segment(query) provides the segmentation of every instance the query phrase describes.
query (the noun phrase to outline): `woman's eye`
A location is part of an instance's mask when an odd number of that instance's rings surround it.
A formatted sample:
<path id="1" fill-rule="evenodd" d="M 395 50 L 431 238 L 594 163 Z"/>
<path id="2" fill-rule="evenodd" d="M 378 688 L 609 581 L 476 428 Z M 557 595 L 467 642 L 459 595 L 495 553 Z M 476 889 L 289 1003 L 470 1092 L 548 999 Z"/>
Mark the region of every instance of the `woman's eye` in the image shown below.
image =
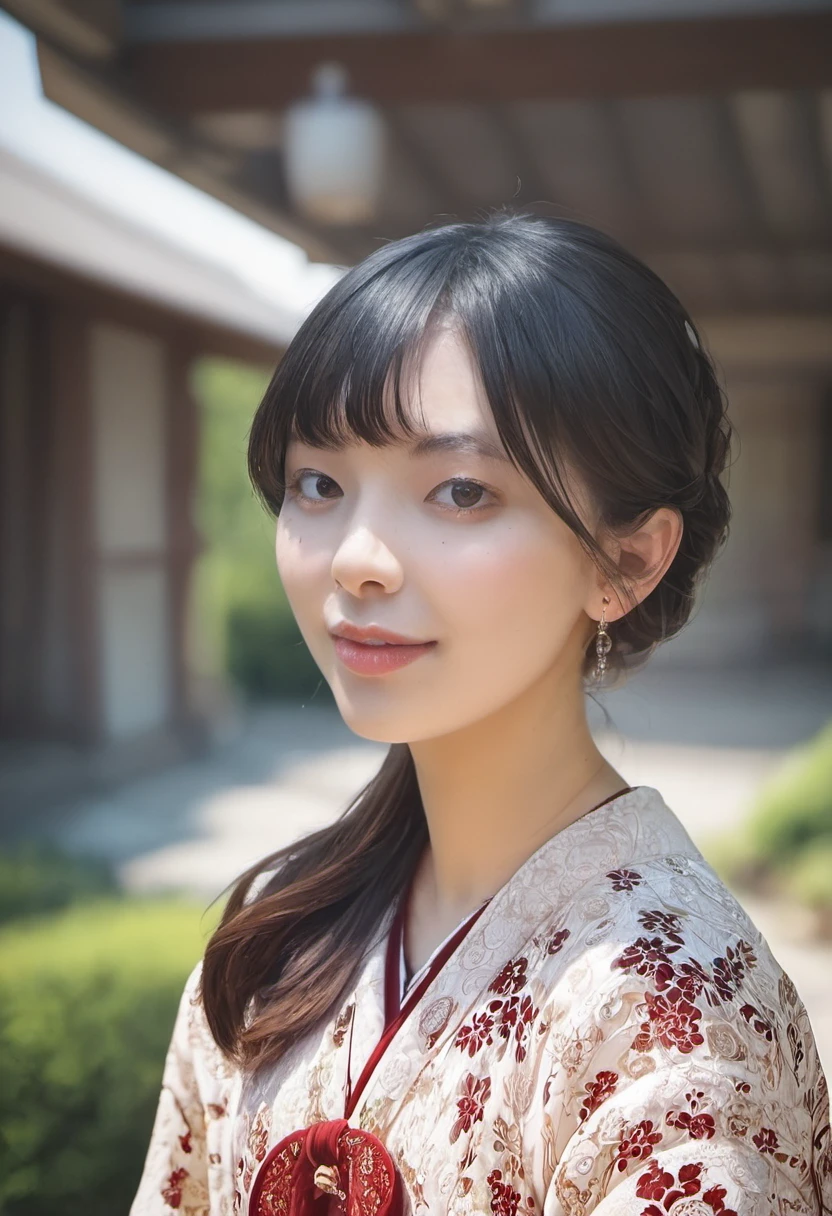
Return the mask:
<path id="1" fill-rule="evenodd" d="M 301 499 L 312 503 L 316 503 L 329 500 L 336 496 L 331 493 L 333 487 L 337 492 L 339 488 L 334 480 L 326 475 L 317 472 L 313 470 L 300 470 L 288 483 L 287 488 L 291 493 Z M 304 481 L 308 484 L 311 493 L 306 492 L 303 488 Z M 322 497 L 314 497 L 315 492 Z"/>
<path id="2" fill-rule="evenodd" d="M 443 509 L 458 515 L 466 514 L 471 515 L 494 504 L 497 496 L 484 485 L 471 479 L 456 478 L 446 481 L 434 489 L 428 497 L 428 501 L 435 501 Z M 338 483 L 328 476 L 314 470 L 299 470 L 287 483 L 287 493 L 306 504 L 315 505 L 336 499 L 341 493 Z M 484 496 L 492 501 L 483 502 Z M 448 496 L 443 502 L 441 494 Z"/>
<path id="3" fill-rule="evenodd" d="M 494 504 L 488 501 L 481 502 L 483 496 L 497 497 L 487 487 L 476 481 L 469 479 L 453 479 L 440 485 L 432 494 L 430 498 L 436 498 L 445 509 L 451 510 L 458 514 L 471 514 Z M 441 491 L 449 491 L 451 501 L 443 503 L 435 496 Z"/>

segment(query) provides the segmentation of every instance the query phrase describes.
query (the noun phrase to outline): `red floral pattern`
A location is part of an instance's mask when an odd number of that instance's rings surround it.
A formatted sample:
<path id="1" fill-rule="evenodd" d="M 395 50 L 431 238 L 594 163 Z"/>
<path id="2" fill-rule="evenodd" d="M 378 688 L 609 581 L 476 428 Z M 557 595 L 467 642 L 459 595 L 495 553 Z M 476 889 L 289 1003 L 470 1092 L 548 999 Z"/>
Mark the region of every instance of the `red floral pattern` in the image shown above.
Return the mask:
<path id="1" fill-rule="evenodd" d="M 612 889 L 615 891 L 628 891 L 632 890 L 643 882 L 642 876 L 636 871 L 624 868 L 607 872 L 606 877 L 612 881 Z"/>
<path id="2" fill-rule="evenodd" d="M 628 1168 L 629 1159 L 640 1160 L 649 1157 L 652 1153 L 653 1147 L 661 1142 L 662 1138 L 661 1132 L 656 1130 L 651 1120 L 643 1120 L 634 1126 L 625 1128 L 620 1137 L 615 1156 L 615 1163 L 619 1171 L 623 1171 Z"/>
<path id="3" fill-rule="evenodd" d="M 778 1139 L 775 1131 L 771 1128 L 763 1127 L 760 1132 L 752 1136 L 752 1140 L 760 1152 L 773 1154 L 778 1146 Z"/>
<path id="4" fill-rule="evenodd" d="M 656 1041 L 668 1049 L 675 1049 L 687 1055 L 706 1041 L 698 1028 L 702 1016 L 701 1011 L 684 997 L 681 989 L 675 987 L 668 990 L 666 994 L 654 995 L 648 991 L 645 996 L 649 1020 L 642 1023 L 640 1031 L 633 1043 L 634 1048 L 641 1052 L 649 1051 Z"/>
<path id="5" fill-rule="evenodd" d="M 662 1168 L 654 1158 L 638 1180 L 636 1191 L 638 1197 L 656 1201 L 642 1209 L 641 1216 L 664 1216 L 678 1200 L 701 1194 L 703 1163 L 695 1162 L 681 1166 L 677 1174 Z M 715 1216 L 738 1216 L 737 1211 L 725 1207 L 724 1200 L 727 1193 L 724 1187 L 715 1186 L 700 1195 L 702 1204 L 711 1209 Z"/>
<path id="6" fill-rule="evenodd" d="M 559 953 L 570 936 L 570 930 L 567 928 L 562 928 L 554 933 L 548 941 L 546 948 L 546 954 L 550 956 L 555 955 Z"/>
<path id="7" fill-rule="evenodd" d="M 715 1121 L 713 1115 L 700 1110 L 705 1097 L 704 1090 L 688 1091 L 685 1095 L 688 1106 L 686 1110 L 670 1110 L 666 1116 L 666 1121 L 669 1126 L 683 1130 L 693 1139 L 711 1139 L 715 1133 Z"/>
<path id="8" fill-rule="evenodd" d="M 475 1013 L 470 1023 L 463 1025 L 458 1031 L 454 1040 L 454 1045 L 467 1052 L 472 1059 L 484 1046 L 493 1044 L 492 1033 L 496 1024 L 496 1018 L 490 1013 Z M 496 1002 L 499 1010 L 500 1003 Z"/>
<path id="9" fill-rule="evenodd" d="M 608 1096 L 614 1092 L 619 1078 L 616 1072 L 602 1069 L 592 1081 L 586 1083 L 585 1089 L 586 1093 L 579 1115 L 579 1119 L 582 1123 L 595 1111 Z"/>
<path id="10" fill-rule="evenodd" d="M 474 1122 L 482 1121 L 485 1104 L 490 1096 L 491 1088 L 490 1078 L 479 1079 L 468 1073 L 465 1078 L 463 1089 L 463 1096 L 457 1100 L 457 1107 L 459 1114 L 451 1129 L 450 1138 L 451 1142 L 455 1142 L 463 1131 L 468 1132 Z"/>
<path id="11" fill-rule="evenodd" d="M 519 1063 L 526 1057 L 530 1028 L 539 1011 L 534 1005 L 530 996 L 526 994 L 522 996 L 513 996 L 506 1002 L 493 1001 L 489 1006 L 490 1013 L 494 1016 L 497 1035 L 507 1041 L 513 1039 L 515 1043 L 515 1057 Z"/>
<path id="12" fill-rule="evenodd" d="M 750 946 L 740 939 L 734 947 L 728 947 L 725 956 L 715 958 L 713 964 L 713 983 L 717 993 L 725 1001 L 733 1000 L 737 993 L 744 977 L 756 965 L 756 958 Z"/>
<path id="13" fill-rule="evenodd" d="M 740 1014 L 756 1033 L 762 1037 L 768 1042 L 772 1042 L 774 1035 L 773 1028 L 771 1024 L 752 1004 L 746 1003 L 739 1010 Z"/>
<path id="14" fill-rule="evenodd" d="M 522 991 L 527 979 L 528 960 L 525 956 L 507 963 L 489 986 L 489 992 L 504 994 L 507 999 L 490 1001 L 485 1012 L 475 1012 L 471 1020 L 460 1027 L 453 1041 L 455 1046 L 468 1054 L 472 1058 L 485 1047 L 493 1045 L 496 1040 L 515 1041 L 515 1060 L 522 1062 L 527 1053 L 532 1026 L 540 1011 L 529 994 Z"/>
<path id="15" fill-rule="evenodd" d="M 536 1210 L 533 1198 L 528 1196 L 521 1206 L 521 1194 L 513 1188 L 510 1182 L 503 1180 L 502 1170 L 494 1169 L 486 1178 L 491 1191 L 491 1200 L 490 1211 L 497 1216 L 518 1216 L 520 1212 L 532 1213 Z"/>
<path id="16" fill-rule="evenodd" d="M 518 993 L 526 983 L 528 962 L 527 958 L 522 957 L 509 961 L 490 985 L 490 991 L 499 994 L 505 994 Z"/>
<path id="17" fill-rule="evenodd" d="M 658 936 L 651 939 L 639 937 L 620 954 L 613 962 L 614 966 L 652 979 L 659 991 L 669 986 L 674 976 L 673 964 L 670 958 L 670 954 L 680 949 L 680 944 L 670 944 Z"/>
<path id="18" fill-rule="evenodd" d="M 180 1207 L 182 1200 L 182 1186 L 185 1180 L 188 1176 L 188 1171 L 183 1166 L 171 1172 L 162 1190 L 162 1197 L 169 1207 L 176 1209 Z"/>
<path id="19" fill-rule="evenodd" d="M 638 915 L 638 922 L 649 932 L 658 932 L 672 942 L 678 945 L 684 945 L 684 939 L 681 930 L 681 919 L 677 914 L 658 909 L 640 911 Z"/>

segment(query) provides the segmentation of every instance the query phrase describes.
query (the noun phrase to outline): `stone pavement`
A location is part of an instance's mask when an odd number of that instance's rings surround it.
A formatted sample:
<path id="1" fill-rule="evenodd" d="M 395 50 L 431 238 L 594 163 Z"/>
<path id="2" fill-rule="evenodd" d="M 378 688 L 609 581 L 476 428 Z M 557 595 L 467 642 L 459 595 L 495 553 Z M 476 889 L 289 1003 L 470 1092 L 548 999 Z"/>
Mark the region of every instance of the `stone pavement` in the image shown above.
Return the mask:
<path id="1" fill-rule="evenodd" d="M 183 890 L 209 902 L 249 864 L 338 815 L 379 766 L 387 748 L 353 735 L 332 706 L 283 704 L 246 713 L 235 735 L 211 754 L 61 812 L 46 830 L 65 847 L 108 857 L 116 863 L 125 886 L 134 891 Z M 590 704 L 590 718 L 600 747 L 629 783 L 656 786 L 705 852 L 708 835 L 739 822 L 760 780 L 775 767 L 787 747 L 811 736 L 832 713 L 832 673 L 797 668 L 763 672 L 681 673 L 657 663 L 622 690 L 603 697 L 610 722 L 596 704 Z M 740 896 L 806 1003 L 829 1076 L 832 1080 L 832 947 L 807 941 L 805 922 L 797 912 Z"/>

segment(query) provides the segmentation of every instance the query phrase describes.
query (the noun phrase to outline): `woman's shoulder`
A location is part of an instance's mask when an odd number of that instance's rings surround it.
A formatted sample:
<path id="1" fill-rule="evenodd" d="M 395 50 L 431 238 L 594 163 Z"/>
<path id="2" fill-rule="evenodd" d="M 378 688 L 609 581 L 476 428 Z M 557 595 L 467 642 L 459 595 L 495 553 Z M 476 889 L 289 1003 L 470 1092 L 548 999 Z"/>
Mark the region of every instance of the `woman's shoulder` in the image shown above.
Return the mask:
<path id="1" fill-rule="evenodd" d="M 649 1072 L 697 1078 L 721 1073 L 730 1080 L 734 1096 L 755 1091 L 778 1106 L 826 1107 L 829 1095 L 807 1011 L 792 981 L 775 958 L 768 943 L 745 909 L 703 858 L 684 854 L 652 857 L 608 872 L 581 892 L 561 928 L 562 963 L 551 975 L 549 1025 L 559 1051 L 567 1050 L 579 1062 L 582 1084 L 603 1071 L 633 1080 Z"/>
<path id="2" fill-rule="evenodd" d="M 171 1050 L 190 1063 L 200 1088 L 211 1089 L 218 1084 L 225 1084 L 234 1078 L 235 1070 L 216 1043 L 209 1026 L 201 994 L 201 982 L 203 963 L 201 958 L 193 967 L 183 986 L 171 1041 Z"/>
<path id="3" fill-rule="evenodd" d="M 655 856 L 607 871 L 583 889 L 567 914 L 565 925 L 570 931 L 572 966 L 583 956 L 586 965 L 607 971 L 610 983 L 649 991 L 669 1002 L 699 1000 L 714 1010 L 742 998 L 746 1003 L 754 999 L 791 1008 L 800 1003 L 794 988 L 750 914 L 701 855 L 683 852 Z M 732 1015 L 739 1010 L 732 1004 Z"/>
<path id="4" fill-rule="evenodd" d="M 737 934 L 765 945 L 763 935 L 740 900 L 697 849 L 690 847 L 634 860 L 605 872 L 597 878 L 587 896 L 594 895 L 607 901 L 615 910 L 620 926 L 626 925 L 650 932 L 682 932 L 686 924 L 697 941 L 717 944 Z"/>
<path id="5" fill-rule="evenodd" d="M 679 852 L 656 853 L 605 872 L 579 893 L 552 939 L 558 949 L 543 989 L 546 1050 L 552 1061 L 548 1097 L 562 1158 L 557 1187 L 588 1187 L 586 1171 L 624 1170 L 651 1153 L 666 1153 L 668 1162 L 696 1157 L 696 1168 L 721 1164 L 746 1189 L 807 1196 L 814 1193 L 812 1178 L 829 1177 L 832 1170 L 828 1089 L 809 1018 L 801 998 L 749 914 L 701 855 L 684 846 Z M 655 1183 L 649 1172 L 639 1177 L 640 1197 Z"/>
<path id="6" fill-rule="evenodd" d="M 624 816 L 598 826 L 620 834 L 611 851 L 614 864 L 597 867 L 591 881 L 578 895 L 583 919 L 593 920 L 592 911 L 603 912 L 590 944 L 597 944 L 601 927 L 609 929 L 612 943 L 626 930 L 629 936 L 648 937 L 669 954 L 704 952 L 711 961 L 736 948 L 738 940 L 758 951 L 757 964 L 779 973 L 780 969 L 761 932 L 739 900 L 703 855 L 685 826 L 657 789 L 639 785 L 623 807 Z"/>

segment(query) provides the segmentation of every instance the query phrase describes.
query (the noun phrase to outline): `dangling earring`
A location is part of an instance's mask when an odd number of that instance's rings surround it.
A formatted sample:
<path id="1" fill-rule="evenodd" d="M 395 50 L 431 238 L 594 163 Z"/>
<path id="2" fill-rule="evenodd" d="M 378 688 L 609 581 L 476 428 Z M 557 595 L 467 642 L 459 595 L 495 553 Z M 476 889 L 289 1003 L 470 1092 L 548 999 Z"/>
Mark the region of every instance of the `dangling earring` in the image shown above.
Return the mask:
<path id="1" fill-rule="evenodd" d="M 612 639 L 607 631 L 605 615 L 606 606 L 610 601 L 606 595 L 603 599 L 601 619 L 598 623 L 598 628 L 596 636 L 596 665 L 594 675 L 597 680 L 601 680 L 605 673 L 607 665 L 607 656 L 612 648 Z"/>

